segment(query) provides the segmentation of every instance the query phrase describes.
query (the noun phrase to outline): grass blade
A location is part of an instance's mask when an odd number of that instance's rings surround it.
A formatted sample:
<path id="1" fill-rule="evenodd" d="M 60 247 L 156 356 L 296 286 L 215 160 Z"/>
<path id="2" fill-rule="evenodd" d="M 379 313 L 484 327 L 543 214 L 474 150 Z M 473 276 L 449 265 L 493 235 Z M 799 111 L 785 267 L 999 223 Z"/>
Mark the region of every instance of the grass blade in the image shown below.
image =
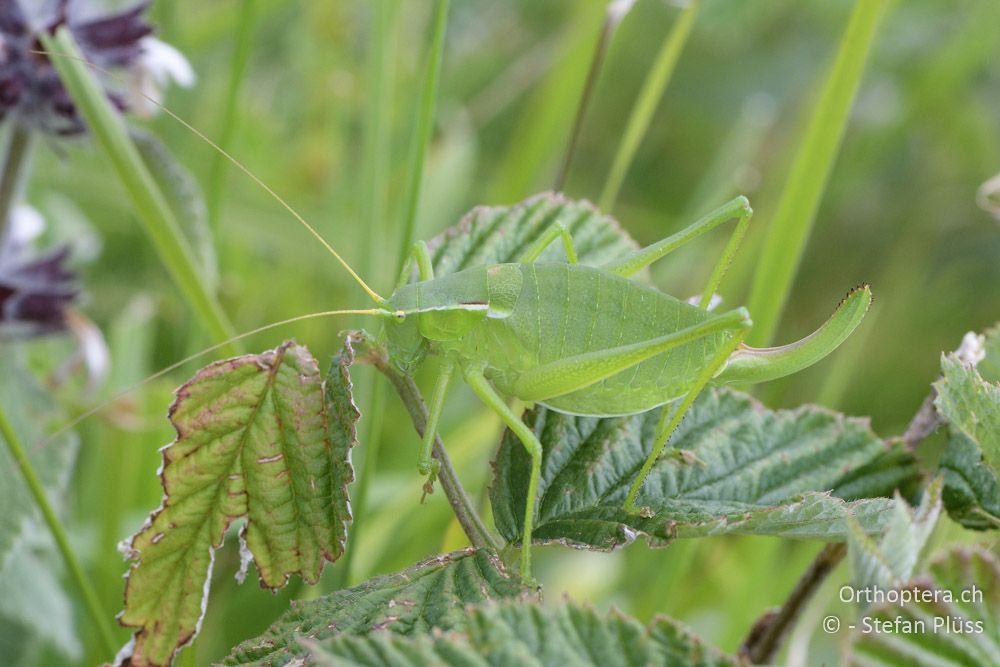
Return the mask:
<path id="1" fill-rule="evenodd" d="M 257 0 L 243 0 L 224 102 L 220 137 L 218 144 L 223 151 L 230 152 L 236 133 L 240 94 L 252 52 Z M 227 174 L 230 163 L 222 153 L 216 152 L 208 179 L 207 198 L 209 227 L 214 230 L 218 228 Z"/>
<path id="2" fill-rule="evenodd" d="M 409 171 L 403 217 L 403 233 L 396 273 L 400 271 L 410 251 L 413 241 L 423 179 L 426 155 L 433 129 L 434 113 L 444 47 L 444 38 L 449 4 L 449 0 L 437 0 L 434 13 L 431 43 L 428 53 L 423 84 L 418 105 L 412 138 Z"/>
<path id="3" fill-rule="evenodd" d="M 365 131 L 359 205 L 363 220 L 364 272 L 377 285 L 384 284 L 388 268 L 382 260 L 384 245 L 391 237 L 388 222 L 388 185 L 391 160 L 391 115 L 399 8 L 398 0 L 377 0 L 372 6 L 371 39 L 367 67 L 368 94 L 365 112 Z M 370 374 L 357 384 L 367 397 L 368 414 L 363 426 L 363 458 L 352 498 L 353 521 L 349 538 L 352 544 L 360 545 L 361 536 L 371 517 L 367 511 L 367 502 L 373 478 L 377 468 L 381 446 L 387 391 L 380 378 Z M 351 582 L 366 578 L 367 559 L 357 559 L 358 551 L 356 547 L 346 551 L 342 565 L 334 574 L 335 587 L 339 589 Z"/>
<path id="4" fill-rule="evenodd" d="M 563 190 L 570 170 L 585 118 L 597 86 L 601 71 L 611 39 L 621 22 L 634 6 L 635 0 L 613 0 L 608 5 L 587 76 L 562 164 L 555 181 L 553 189 L 558 192 Z"/>
<path id="5" fill-rule="evenodd" d="M 619 194 L 621 186 L 640 144 L 648 129 L 659 102 L 671 79 L 677 63 L 693 27 L 701 0 L 692 0 L 683 11 L 666 37 L 645 81 L 631 113 L 599 201 L 599 208 L 605 212 L 611 212 Z"/>
<path id="6" fill-rule="evenodd" d="M 60 28 L 54 36 L 43 33 L 39 35 L 44 47 L 52 56 L 52 62 L 119 177 L 169 273 L 194 311 L 205 331 L 215 340 L 227 340 L 233 337 L 233 329 L 216 298 L 207 288 L 199 273 L 193 252 L 163 195 L 130 139 L 120 115 L 116 112 L 88 69 L 79 49 L 68 29 Z M 235 344 L 226 345 L 225 354 L 234 355 L 240 352 Z"/>
<path id="7" fill-rule="evenodd" d="M 854 7 L 830 73 L 807 126 L 767 236 L 755 274 L 748 306 L 756 323 L 747 340 L 754 345 L 769 345 L 785 305 L 835 159 L 839 149 L 849 115 L 881 17 L 887 4 L 885 0 L 857 0 Z"/>

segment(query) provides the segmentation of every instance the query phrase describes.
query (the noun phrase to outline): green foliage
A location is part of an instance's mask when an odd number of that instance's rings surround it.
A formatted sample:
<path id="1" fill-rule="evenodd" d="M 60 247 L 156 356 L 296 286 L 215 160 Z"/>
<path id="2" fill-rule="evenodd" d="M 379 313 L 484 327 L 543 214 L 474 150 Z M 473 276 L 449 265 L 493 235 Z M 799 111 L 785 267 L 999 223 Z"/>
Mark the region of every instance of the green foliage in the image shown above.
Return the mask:
<path id="1" fill-rule="evenodd" d="M 1000 484 L 997 473 L 1000 462 L 1000 385 L 984 379 L 977 368 L 953 353 L 942 357 L 942 379 L 934 384 L 937 395 L 935 406 L 948 425 L 949 439 L 940 462 L 945 478 L 944 501 L 950 515 L 965 526 L 979 529 L 996 528 L 1000 519 Z M 985 356 L 982 360 L 985 372 L 992 374 L 998 357 L 997 333 L 995 329 L 989 335 L 983 350 Z"/>
<path id="2" fill-rule="evenodd" d="M 284 586 L 291 574 L 301 574 L 305 581 L 317 582 L 325 560 L 334 561 L 343 553 L 350 513 L 346 487 L 353 477 L 348 460 L 357 412 L 348 411 L 344 420 L 343 395 L 350 383 L 329 390 L 335 401 L 333 417 L 329 414 L 317 364 L 304 348 L 289 342 L 269 352 L 217 362 L 205 368 L 178 390 L 169 414 L 178 438 L 163 450 L 164 503 L 123 547 L 129 559 L 135 561 L 129 573 L 122 624 L 138 628 L 133 649 L 134 661 L 165 665 L 178 648 L 196 635 L 206 605 L 214 552 L 220 545 L 231 521 L 247 518 L 240 532 L 242 569 L 240 579 L 253 558 L 263 586 L 274 589 Z"/>
<path id="3" fill-rule="evenodd" d="M 881 18 L 889 3 L 885 0 L 856 0 L 836 56 L 800 142 L 798 150 L 767 235 L 755 274 L 748 305 L 757 325 L 749 337 L 749 342 L 758 345 L 769 345 L 787 301 L 829 177 L 838 153 L 850 113 Z"/>
<path id="4" fill-rule="evenodd" d="M 846 539 L 846 518 L 853 515 L 870 533 L 881 529 L 892 513 L 892 502 L 882 498 L 860 500 L 891 493 L 893 489 L 911 483 L 916 472 L 914 460 L 876 437 L 867 423 L 813 407 L 771 412 L 738 392 L 722 390 L 703 393 L 671 439 L 672 451 L 655 464 L 635 503 L 650 510 L 638 516 L 621 508 L 636 471 L 648 454 L 658 416 L 656 411 L 629 417 L 603 420 L 569 416 L 538 408 L 525 418 L 545 447 L 536 538 L 540 542 L 558 541 L 598 549 L 611 549 L 631 542 L 641 532 L 651 543 L 662 545 L 674 539 L 728 533 L 765 534 L 836 541 Z M 519 540 L 529 462 L 519 441 L 508 431 L 495 461 L 496 478 L 491 494 L 496 526 L 508 541 Z"/>
<path id="5" fill-rule="evenodd" d="M 584 264 L 596 266 L 626 257 L 638 247 L 612 217 L 602 213 L 587 201 L 575 201 L 554 193 L 543 193 L 511 206 L 497 207 L 477 206 L 457 224 L 428 242 L 436 275 L 443 275 L 474 267 L 513 261 L 531 246 L 556 221 L 562 222 L 571 233 L 579 261 Z M 561 244 L 555 243 L 548 247 L 538 261 L 567 261 Z"/>
<path id="6" fill-rule="evenodd" d="M 0 653 L 8 664 L 20 664 L 28 659 L 18 657 L 15 646 L 19 646 L 21 650 L 31 650 L 40 640 L 51 643 L 63 657 L 79 660 L 81 656 L 81 646 L 70 597 L 61 584 L 59 576 L 58 557 L 45 528 L 33 521 L 25 524 L 26 534 L 9 553 L 0 572 Z"/>
<path id="7" fill-rule="evenodd" d="M 877 541 L 871 538 L 856 521 L 850 520 L 849 549 L 855 589 L 875 587 L 885 590 L 898 586 L 911 579 L 916 572 L 920 557 L 935 526 L 940 513 L 942 481 L 938 478 L 927 489 L 919 507 L 911 508 L 900 496 L 896 497 L 895 510 L 882 535 Z"/>
<path id="8" fill-rule="evenodd" d="M 365 634 L 375 631 L 404 635 L 427 634 L 433 629 L 451 629 L 465 625 L 466 605 L 494 599 L 527 596 L 531 593 L 518 579 L 508 575 L 499 557 L 490 551 L 469 549 L 438 557 L 418 564 L 402 572 L 376 578 L 349 589 L 342 590 L 317 600 L 293 603 L 292 609 L 270 627 L 267 632 L 236 647 L 224 663 L 228 665 L 264 664 L 279 665 L 292 662 L 294 657 L 307 652 L 297 639 L 321 640 L 344 634 Z"/>
<path id="9" fill-rule="evenodd" d="M 373 633 L 363 637 L 341 636 L 322 642 L 302 640 L 311 662 L 318 665 L 416 667 L 429 664 L 459 667 L 578 665 L 600 667 L 644 667 L 650 665 L 669 665 L 677 667 L 705 667 L 744 664 L 705 644 L 688 630 L 667 619 L 657 618 L 647 626 L 617 612 L 602 615 L 587 607 L 565 601 L 552 609 L 529 603 L 501 602 L 470 607 L 459 631 L 403 637 L 387 633 Z"/>
<path id="10" fill-rule="evenodd" d="M 0 351 L 4 358 L 3 371 L 0 375 L 0 404 L 8 411 L 12 426 L 26 447 L 28 456 L 37 471 L 41 481 L 50 494 L 63 490 L 77 446 L 77 437 L 72 433 L 64 433 L 55 438 L 49 437 L 48 430 L 63 418 L 59 409 L 55 407 L 43 389 L 20 365 L 14 348 L 4 346 Z M 0 571 L 4 568 L 9 555 L 23 535 L 26 527 L 37 511 L 16 464 L 5 446 L 0 446 L 0 550 Z"/>
<path id="11" fill-rule="evenodd" d="M 207 333 L 220 342 L 232 338 L 233 328 L 196 264 L 196 258 L 170 206 L 128 135 L 123 121 L 89 70 L 69 29 L 64 26 L 53 35 L 41 33 L 39 37 L 46 51 L 62 55 L 51 59 L 60 77 L 112 165 L 134 205 L 163 262 Z M 227 346 L 231 352 L 238 351 L 239 347 Z"/>
<path id="12" fill-rule="evenodd" d="M 129 135 L 151 175 L 190 243 L 207 286 L 214 291 L 218 285 L 218 262 L 212 232 L 209 226 L 207 206 L 201 189 L 190 170 L 152 133 L 138 128 L 130 128 Z"/>
<path id="13" fill-rule="evenodd" d="M 948 441 L 939 463 L 944 478 L 945 486 L 943 494 L 944 503 L 950 517 L 966 527 L 981 530 L 997 527 L 1000 516 L 1000 481 L 994 468 L 984 460 L 983 453 L 977 443 L 959 432 L 950 434 Z"/>
<path id="14" fill-rule="evenodd" d="M 943 378 L 934 384 L 937 394 L 935 406 L 953 430 L 961 433 L 974 442 L 982 450 L 985 462 L 996 470 L 1000 464 L 1000 385 L 987 382 L 981 377 L 975 367 L 963 361 L 955 353 L 943 356 L 941 363 Z"/>
<path id="15" fill-rule="evenodd" d="M 925 624 L 924 629 L 907 632 L 863 632 L 864 626 L 860 624 L 853 635 L 847 664 L 860 666 L 903 665 L 918 667 L 974 667 L 995 664 L 1000 647 L 1000 564 L 991 552 L 977 549 L 957 548 L 934 560 L 926 576 L 904 587 L 925 592 L 933 599 L 881 606 L 866 613 L 873 622 L 893 623 L 897 618 L 904 622 Z M 982 599 L 974 599 L 969 595 L 974 589 L 980 591 Z"/>

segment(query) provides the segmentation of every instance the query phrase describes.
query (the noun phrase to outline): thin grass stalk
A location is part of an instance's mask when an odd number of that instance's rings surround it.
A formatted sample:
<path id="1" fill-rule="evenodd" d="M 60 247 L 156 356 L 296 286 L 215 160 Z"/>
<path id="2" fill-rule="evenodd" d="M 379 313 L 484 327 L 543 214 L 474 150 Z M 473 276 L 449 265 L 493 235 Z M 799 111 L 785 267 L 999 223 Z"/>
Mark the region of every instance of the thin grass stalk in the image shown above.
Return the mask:
<path id="1" fill-rule="evenodd" d="M 370 87 L 366 107 L 366 119 L 362 177 L 360 190 L 364 235 L 364 273 L 378 285 L 384 282 L 384 245 L 390 234 L 388 227 L 388 186 L 391 152 L 391 101 L 395 55 L 395 30 L 398 5 L 397 0 L 378 0 L 374 3 L 371 46 L 369 53 L 367 81 Z M 362 441 L 364 445 L 364 459 L 352 496 L 353 521 L 349 539 L 356 548 L 368 519 L 367 503 L 373 478 L 377 468 L 382 441 L 382 429 L 386 404 L 386 388 L 378 377 L 371 377 L 367 386 L 368 408 Z M 346 550 L 343 564 L 337 571 L 336 588 L 364 579 L 366 572 L 356 557 L 358 548 Z"/>
<path id="2" fill-rule="evenodd" d="M 221 118 L 221 127 L 218 144 L 224 152 L 230 152 L 237 133 L 239 104 L 242 90 L 253 48 L 253 38 L 257 12 L 257 0 L 243 0 L 238 23 L 235 42 Z M 231 162 L 221 153 L 216 151 L 208 178 L 207 195 L 208 222 L 212 230 L 218 230 L 227 178 Z"/>
<path id="3" fill-rule="evenodd" d="M 117 652 L 117 646 L 109 619 L 113 617 L 103 609 L 96 591 L 86 574 L 70 543 L 65 529 L 48 500 L 43 486 L 18 435 L 10 422 L 2 405 L 0 405 L 0 435 L 6 443 L 10 453 L 22 474 L 24 480 L 54 539 L 71 577 L 79 589 L 88 612 L 99 633 L 101 643 L 109 658 Z"/>
<path id="4" fill-rule="evenodd" d="M 618 26 L 634 5 L 635 0 L 613 0 L 608 5 L 579 103 L 564 158 L 553 187 L 557 192 L 564 189 L 581 134 L 583 124 L 592 101 L 611 40 Z"/>
<path id="5" fill-rule="evenodd" d="M 395 273 L 401 271 L 413 243 L 422 187 L 427 150 L 432 136 L 434 121 L 434 113 L 444 47 L 444 41 L 449 5 L 449 0 L 437 0 L 434 13 L 431 42 L 427 58 L 411 143 L 408 178 L 403 211 L 403 232 Z"/>
<path id="6" fill-rule="evenodd" d="M 632 110 L 599 200 L 599 208 L 606 213 L 611 212 L 617 200 L 622 185 L 640 144 L 647 132 L 658 105 L 671 79 L 677 63 L 691 33 L 700 5 L 700 0 L 690 0 L 667 35 L 648 75 Z"/>
<path id="7" fill-rule="evenodd" d="M 0 170 L 0 241 L 2 241 L 8 226 L 12 210 L 23 188 L 27 175 L 33 143 L 30 129 L 22 123 L 15 120 L 10 127 Z"/>
<path id="8" fill-rule="evenodd" d="M 840 43 L 839 49 L 818 101 L 808 122 L 766 238 L 754 277 L 748 304 L 755 323 L 748 340 L 752 345 L 768 345 L 772 340 L 789 296 L 792 284 L 813 226 L 818 208 L 841 143 L 849 116 L 881 18 L 887 5 L 886 0 L 857 0 Z"/>
<path id="9" fill-rule="evenodd" d="M 125 125 L 119 113 L 113 109 L 108 99 L 88 69 L 85 61 L 69 30 L 63 26 L 53 36 L 42 33 L 40 38 L 61 78 L 87 122 L 89 128 L 106 154 L 119 177 L 168 271 L 205 330 L 213 340 L 228 340 L 234 336 L 234 331 L 215 296 L 209 290 L 199 274 L 195 256 L 172 211 L 127 133 Z M 240 345 L 228 343 L 223 350 L 229 355 L 239 354 Z"/>

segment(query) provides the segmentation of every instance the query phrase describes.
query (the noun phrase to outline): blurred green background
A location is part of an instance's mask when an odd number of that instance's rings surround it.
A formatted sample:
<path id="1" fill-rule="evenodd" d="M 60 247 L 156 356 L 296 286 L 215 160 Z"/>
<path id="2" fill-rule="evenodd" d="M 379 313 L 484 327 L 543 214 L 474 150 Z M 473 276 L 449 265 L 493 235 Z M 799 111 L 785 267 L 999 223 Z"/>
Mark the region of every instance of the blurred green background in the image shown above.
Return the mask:
<path id="1" fill-rule="evenodd" d="M 1000 6 L 995 0 L 895 2 L 884 20 L 778 338 L 792 341 L 821 323 L 850 286 L 872 282 L 876 303 L 872 314 L 845 348 L 815 368 L 757 391 L 773 407 L 815 402 L 870 418 L 880 436 L 898 435 L 917 409 L 938 372 L 939 354 L 1000 319 L 1000 223 L 976 205 L 976 189 L 1000 169 Z M 748 239 L 721 291 L 729 304 L 742 303 L 806 116 L 853 5 L 846 0 L 705 1 L 686 49 L 612 212 L 641 243 L 660 239 L 736 193 L 748 194 L 756 212 Z M 239 101 L 233 153 L 304 215 L 382 291 L 390 291 L 397 251 L 409 142 L 433 3 L 403 1 L 392 22 L 387 110 L 390 127 L 385 232 L 376 238 L 374 261 L 364 259 L 371 207 L 362 178 L 370 77 L 371 3 L 257 0 L 248 73 Z M 510 204 L 553 185 L 604 12 L 603 1 L 458 0 L 451 7 L 434 139 L 430 149 L 416 237 L 431 238 L 476 204 Z M 69 237 L 91 249 L 91 259 L 79 265 L 86 291 L 83 311 L 103 329 L 111 347 L 113 370 L 105 398 L 208 344 L 176 293 L 102 158 L 86 141 L 41 147 L 28 199 L 48 214 L 55 236 Z M 612 555 L 540 548 L 537 575 L 551 601 L 565 592 L 603 608 L 614 605 L 643 619 L 662 612 L 686 622 L 724 650 L 734 651 L 756 617 L 784 598 L 820 545 L 731 537 L 682 543 L 654 552 L 640 542 Z M 80 425 L 82 443 L 67 509 L 71 531 L 109 609 L 121 608 L 123 563 L 115 548 L 159 504 L 158 449 L 173 437 L 165 417 L 171 391 L 198 366 L 194 364 L 142 388 Z M 241 330 L 320 309 L 366 307 L 364 295 L 294 220 L 247 178 L 230 172 L 214 240 L 224 307 Z M 441 493 L 420 506 L 421 478 L 415 473 L 417 439 L 394 396 L 387 396 L 382 449 L 364 530 L 349 574 L 329 567 L 322 585 L 331 590 L 465 544 Z M 565 190 L 572 197 L 598 198 L 636 93 L 679 9 L 662 0 L 639 0 L 614 37 Z M 219 137 L 241 1 L 158 0 L 151 11 L 161 37 L 186 53 L 201 78 L 194 89 L 169 91 L 168 106 L 210 136 Z M 234 539 L 217 556 L 207 617 L 189 664 L 205 664 L 272 623 L 294 597 L 313 594 L 294 584 L 277 596 L 233 580 L 239 561 Z M 467 487 L 484 496 L 500 424 L 462 387 L 452 393 L 442 432 Z M 681 297 L 697 293 L 725 239 L 721 233 L 657 265 L 654 276 L 659 287 Z M 838 637 L 812 636 L 808 661 L 795 663 L 847 572 L 842 565 L 820 594 L 791 642 L 788 664 L 835 663 Z M 339 347 L 338 331 L 362 322 L 319 320 L 256 336 L 247 348 L 265 349 L 292 335 L 325 362 Z M 216 158 L 210 147 L 162 114 L 147 125 L 205 185 Z M 76 617 L 81 665 L 102 657 L 86 616 Z M 50 646 L 36 645 L 22 655 L 25 664 L 61 664 L 69 660 Z M 61 397 L 76 412 L 92 405 L 95 397 L 67 386 Z M 358 370 L 359 399 L 369 396 L 370 372 Z M 66 342 L 44 343 L 46 354 L 66 351 Z M 360 443 L 354 463 L 364 465 L 365 442 Z"/>

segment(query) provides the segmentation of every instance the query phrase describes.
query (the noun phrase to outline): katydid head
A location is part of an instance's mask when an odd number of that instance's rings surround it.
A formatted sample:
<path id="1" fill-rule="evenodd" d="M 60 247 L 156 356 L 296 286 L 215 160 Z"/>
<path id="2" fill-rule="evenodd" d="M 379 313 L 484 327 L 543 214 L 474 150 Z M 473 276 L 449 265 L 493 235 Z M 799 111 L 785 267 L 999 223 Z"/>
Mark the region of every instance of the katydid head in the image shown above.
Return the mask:
<path id="1" fill-rule="evenodd" d="M 431 342 L 446 342 L 460 339 L 474 326 L 487 316 L 488 304 L 485 291 L 477 288 L 474 281 L 466 280 L 467 276 L 454 274 L 433 280 L 402 286 L 385 302 L 385 306 L 393 311 L 393 316 L 385 327 L 390 362 L 399 372 L 411 373 L 421 362 L 427 353 Z"/>

